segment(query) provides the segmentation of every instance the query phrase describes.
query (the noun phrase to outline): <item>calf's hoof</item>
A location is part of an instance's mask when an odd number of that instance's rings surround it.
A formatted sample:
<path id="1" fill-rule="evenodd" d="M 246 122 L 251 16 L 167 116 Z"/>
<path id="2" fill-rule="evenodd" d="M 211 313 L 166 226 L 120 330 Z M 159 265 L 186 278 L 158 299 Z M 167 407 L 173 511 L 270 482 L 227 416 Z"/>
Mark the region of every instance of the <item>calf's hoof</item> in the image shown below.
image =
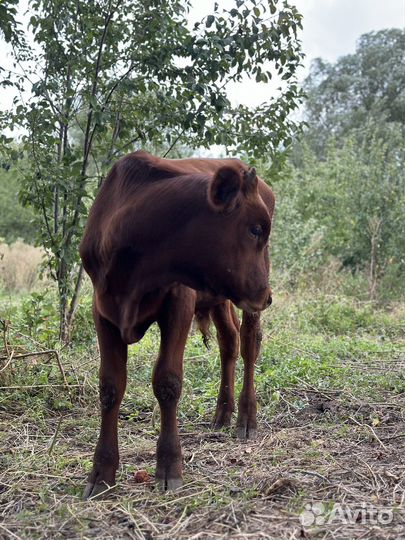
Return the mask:
<path id="1" fill-rule="evenodd" d="M 239 440 L 255 440 L 257 437 L 257 423 L 256 416 L 250 416 L 243 412 L 239 414 L 236 424 L 236 434 Z"/>
<path id="2" fill-rule="evenodd" d="M 156 483 L 161 491 L 172 491 L 176 490 L 182 486 L 183 485 L 183 481 L 181 477 L 175 478 L 164 478 L 156 477 Z"/>
<path id="3" fill-rule="evenodd" d="M 211 425 L 213 429 L 219 429 L 229 427 L 231 426 L 232 411 L 223 409 L 222 408 L 218 408 L 216 412 Z"/>
<path id="4" fill-rule="evenodd" d="M 89 481 L 87 483 L 82 496 L 82 500 L 86 501 L 90 499 L 101 499 L 108 494 L 113 490 L 114 486 L 110 486 L 105 482 L 97 483 Z"/>
<path id="5" fill-rule="evenodd" d="M 236 434 L 238 439 L 243 440 L 255 440 L 257 437 L 257 428 L 250 428 L 247 426 L 238 426 L 236 429 Z"/>
<path id="6" fill-rule="evenodd" d="M 155 481 L 162 491 L 175 490 L 182 486 L 182 456 L 180 443 L 177 437 L 170 438 L 164 438 L 161 436 L 158 441 L 157 450 L 157 458 L 155 474 Z"/>

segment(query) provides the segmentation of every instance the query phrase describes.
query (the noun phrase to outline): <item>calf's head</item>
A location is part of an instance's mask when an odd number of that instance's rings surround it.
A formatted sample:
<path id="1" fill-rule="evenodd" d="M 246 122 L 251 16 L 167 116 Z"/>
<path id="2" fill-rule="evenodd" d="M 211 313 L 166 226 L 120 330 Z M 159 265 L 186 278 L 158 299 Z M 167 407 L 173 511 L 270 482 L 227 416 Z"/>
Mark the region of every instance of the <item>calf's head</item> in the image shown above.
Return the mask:
<path id="1" fill-rule="evenodd" d="M 274 202 L 274 197 L 269 187 L 262 181 L 257 178 L 255 169 L 243 170 L 227 166 L 219 169 L 209 184 L 207 194 L 210 217 L 205 222 L 204 244 L 199 247 L 206 266 L 204 273 L 210 289 L 217 294 L 228 297 L 238 306 L 248 311 L 257 311 L 265 309 L 271 302 L 271 290 L 269 286 L 269 263 L 268 246 Z"/>

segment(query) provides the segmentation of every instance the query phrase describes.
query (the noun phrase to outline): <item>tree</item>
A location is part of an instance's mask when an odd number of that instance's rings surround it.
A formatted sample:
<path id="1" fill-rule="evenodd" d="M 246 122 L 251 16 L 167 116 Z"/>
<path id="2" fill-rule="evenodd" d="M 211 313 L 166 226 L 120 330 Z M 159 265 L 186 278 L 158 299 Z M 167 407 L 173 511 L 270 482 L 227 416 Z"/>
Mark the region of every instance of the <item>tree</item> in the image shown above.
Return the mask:
<path id="1" fill-rule="evenodd" d="M 35 232 L 33 229 L 32 222 L 34 218 L 33 212 L 29 208 L 25 208 L 20 204 L 18 195 L 20 188 L 16 167 L 11 163 L 6 161 L 0 164 L 0 239 L 4 239 L 8 244 L 20 239 L 32 244 L 35 240 Z"/>
<path id="2" fill-rule="evenodd" d="M 361 270 L 368 275 L 370 297 L 374 298 L 378 287 L 389 274 L 392 284 L 399 283 L 405 268 L 403 251 L 404 225 L 403 221 L 405 150 L 404 142 L 405 126 L 405 59 L 403 55 L 405 43 L 405 31 L 398 29 L 389 29 L 360 36 L 355 54 L 341 57 L 334 65 L 318 59 L 312 64 L 311 72 L 304 85 L 307 96 L 304 107 L 307 125 L 300 139 L 294 144 L 288 176 L 280 187 L 278 205 L 279 225 L 274 254 L 276 263 L 285 268 L 293 265 L 296 269 L 318 267 L 330 257 L 338 258 L 342 266 L 354 271 Z"/>
<path id="3" fill-rule="evenodd" d="M 285 0 L 280 8 L 278 0 L 237 0 L 234 9 L 220 11 L 217 2 L 213 12 L 191 29 L 187 27 L 188 0 L 32 0 L 30 25 L 35 41 L 35 48 L 26 39 L 15 46 L 15 61 L 21 72 L 14 82 L 22 93 L 28 81 L 31 86 L 31 97 L 26 103 L 16 97 L 16 109 L 3 116 L 3 122 L 13 123 L 26 131 L 21 144 L 28 159 L 23 182 L 23 197 L 35 210 L 41 235 L 40 241 L 49 254 L 49 266 L 58 285 L 60 304 L 60 337 L 67 340 L 71 322 L 75 311 L 83 273 L 78 261 L 77 248 L 88 207 L 112 160 L 123 153 L 139 146 L 164 146 L 168 155 L 177 143 L 194 147 L 221 144 L 236 152 L 242 149 L 250 156 L 266 154 L 275 157 L 282 146 L 287 145 L 296 126 L 287 116 L 298 104 L 301 94 L 295 80 L 295 71 L 302 58 L 297 32 L 301 25 L 301 15 Z M 226 94 L 226 83 L 248 76 L 266 84 L 276 71 L 284 82 L 280 94 L 256 109 L 231 106 Z"/>
<path id="4" fill-rule="evenodd" d="M 0 5 L 0 33 L 3 35 L 6 42 L 17 42 L 20 32 L 17 26 L 16 16 L 17 12 L 18 0 L 3 0 Z"/>
<path id="5" fill-rule="evenodd" d="M 379 282 L 391 268 L 397 275 L 397 282 L 402 283 L 401 276 L 405 267 L 403 240 L 405 236 L 405 226 L 403 218 L 403 209 L 405 202 L 405 184 L 403 175 L 405 155 L 401 131 L 395 124 L 389 135 L 381 139 L 378 126 L 364 126 L 363 131 L 363 143 L 359 144 L 354 136 L 341 137 L 338 142 L 333 136 L 327 142 L 324 158 L 320 160 L 308 145 L 303 144 L 301 165 L 297 168 L 290 165 L 289 174 L 284 177 L 282 184 L 274 186 L 278 202 L 274 236 L 275 245 L 273 250 L 275 266 L 287 273 L 293 270 L 316 270 L 331 257 L 337 258 L 342 266 L 354 270 L 366 270 L 369 281 L 369 296 L 374 300 Z"/>
<path id="6" fill-rule="evenodd" d="M 355 54 L 343 56 L 333 65 L 318 58 L 312 64 L 310 73 L 304 85 L 307 96 L 305 104 L 305 116 L 310 127 L 306 135 L 312 142 L 313 147 L 320 156 L 325 148 L 325 143 L 330 135 L 337 137 L 343 136 L 354 130 L 359 130 L 360 138 L 365 124 L 373 119 L 375 124 L 379 123 L 382 129 L 393 123 L 399 123 L 405 135 L 405 30 L 393 28 L 362 35 L 358 41 Z"/>

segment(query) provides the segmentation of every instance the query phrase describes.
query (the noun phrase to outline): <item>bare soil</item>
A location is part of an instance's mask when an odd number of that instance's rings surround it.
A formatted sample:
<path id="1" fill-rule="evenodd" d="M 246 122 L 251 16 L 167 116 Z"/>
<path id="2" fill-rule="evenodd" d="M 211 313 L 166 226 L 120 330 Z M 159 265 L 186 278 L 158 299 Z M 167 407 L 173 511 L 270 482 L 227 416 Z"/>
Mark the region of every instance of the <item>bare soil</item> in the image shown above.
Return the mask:
<path id="1" fill-rule="evenodd" d="M 156 431 L 147 413 L 138 421 L 120 420 L 121 467 L 116 489 L 103 499 L 84 503 L 80 499 L 80 491 L 84 483 L 84 470 L 90 466 L 97 421 L 89 429 L 88 416 L 95 413 L 83 408 L 58 416 L 45 414 L 35 424 L 29 421 L 29 411 L 24 415 L 0 411 L 0 428 L 2 451 L 0 481 L 0 539 L 138 539 L 271 539 L 317 538 L 356 539 L 403 539 L 405 535 L 405 441 L 403 397 L 387 393 L 384 401 L 366 403 L 343 393 L 322 391 L 307 387 L 303 389 L 293 388 L 283 391 L 275 415 L 270 419 L 261 414 L 258 440 L 241 444 L 230 432 L 212 432 L 204 422 L 181 424 L 185 477 L 185 485 L 175 492 L 161 493 L 154 485 Z M 136 483 L 135 472 L 148 471 L 149 482 Z M 297 411 L 297 396 L 304 405 Z"/>

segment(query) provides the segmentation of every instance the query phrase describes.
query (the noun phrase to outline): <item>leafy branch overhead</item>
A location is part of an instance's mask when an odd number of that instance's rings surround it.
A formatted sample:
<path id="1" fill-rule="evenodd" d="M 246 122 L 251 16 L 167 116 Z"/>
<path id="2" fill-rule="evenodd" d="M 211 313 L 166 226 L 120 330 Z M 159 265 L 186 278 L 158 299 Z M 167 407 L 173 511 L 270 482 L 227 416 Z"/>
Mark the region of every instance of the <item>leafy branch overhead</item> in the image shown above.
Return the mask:
<path id="1" fill-rule="evenodd" d="M 262 129 L 260 147 L 251 142 L 248 130 L 241 129 L 246 114 L 240 114 L 239 107 L 232 107 L 226 95 L 227 83 L 240 81 L 246 76 L 254 78 L 259 82 L 267 82 L 276 74 L 284 81 L 291 81 L 302 56 L 296 34 L 301 25 L 301 18 L 296 9 L 285 4 L 280 12 L 273 2 L 238 2 L 239 7 L 220 12 L 217 4 L 215 12 L 189 30 L 186 19 L 189 5 L 185 1 L 149 2 L 120 1 L 116 3 L 63 1 L 32 2 L 37 14 L 31 17 L 30 24 L 41 51 L 32 57 L 34 83 L 31 90 L 43 107 L 60 122 L 76 120 L 79 130 L 86 131 L 85 119 L 73 118 L 88 108 L 91 112 L 91 128 L 102 134 L 116 123 L 117 111 L 121 117 L 119 140 L 125 140 L 125 136 L 137 136 L 140 142 L 155 140 L 161 144 L 170 143 L 180 135 L 179 142 L 194 145 L 222 144 L 255 154 L 275 152 L 288 134 L 274 111 L 286 114 L 296 106 L 301 94 L 295 85 L 287 88 L 275 98 L 268 97 L 273 106 L 257 118 L 255 128 Z M 273 126 L 272 133 L 268 127 L 270 115 Z"/>

